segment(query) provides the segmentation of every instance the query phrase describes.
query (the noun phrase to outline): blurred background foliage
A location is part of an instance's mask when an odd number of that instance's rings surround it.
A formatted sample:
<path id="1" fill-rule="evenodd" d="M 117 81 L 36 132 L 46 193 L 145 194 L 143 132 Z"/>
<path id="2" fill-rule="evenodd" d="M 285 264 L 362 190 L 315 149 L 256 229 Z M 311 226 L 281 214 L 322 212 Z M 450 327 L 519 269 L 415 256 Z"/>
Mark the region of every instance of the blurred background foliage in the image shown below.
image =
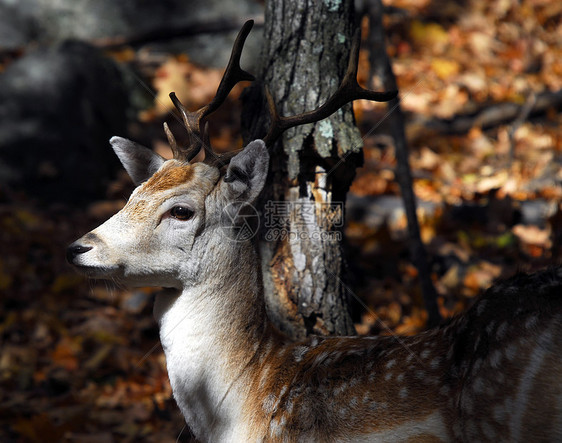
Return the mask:
<path id="1" fill-rule="evenodd" d="M 248 40 L 242 65 L 251 72 L 258 56 L 263 4 L 258 1 L 126 1 L 60 0 L 55 2 L 0 0 L 0 441 L 176 441 L 191 440 L 171 395 L 157 329 L 151 315 L 153 289 L 128 290 L 105 282 L 88 281 L 74 273 L 64 261 L 65 246 L 106 219 L 123 205 L 132 187 L 107 144 L 111 135 L 128 136 L 168 156 L 162 121 L 179 126 L 167 96 L 173 90 L 191 109 L 203 105 L 213 97 L 237 30 L 247 18 L 256 18 L 257 26 Z M 402 98 L 422 236 L 430 252 L 432 277 L 438 291 L 441 314 L 447 318 L 465 309 L 479 292 L 500 277 L 559 263 L 561 254 L 562 50 L 562 3 L 545 0 L 497 1 L 387 0 L 384 20 L 391 58 Z M 404 214 L 394 178 L 394 143 L 385 132 L 383 105 L 362 101 L 354 104 L 357 121 L 364 135 L 365 159 L 348 197 L 345 239 L 357 332 L 413 334 L 424 329 L 426 318 L 414 268 L 408 260 Z M 212 146 L 222 149 L 240 148 L 238 87 L 227 104 L 212 118 Z M 368 47 L 362 46 L 360 81 L 375 88 L 378 80 L 369 78 Z M 359 26 L 368 27 L 367 19 L 358 17 Z"/>

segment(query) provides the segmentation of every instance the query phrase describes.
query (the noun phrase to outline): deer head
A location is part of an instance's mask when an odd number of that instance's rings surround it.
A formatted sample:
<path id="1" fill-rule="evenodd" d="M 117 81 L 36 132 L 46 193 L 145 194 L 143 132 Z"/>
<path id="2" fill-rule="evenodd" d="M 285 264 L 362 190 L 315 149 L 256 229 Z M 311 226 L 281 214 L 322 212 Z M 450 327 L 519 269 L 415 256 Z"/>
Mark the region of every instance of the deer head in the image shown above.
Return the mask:
<path id="1" fill-rule="evenodd" d="M 225 175 L 221 175 L 218 168 L 204 163 L 191 164 L 177 160 L 165 160 L 150 150 L 123 138 L 115 137 L 110 142 L 128 172 L 138 186 L 123 209 L 99 227 L 68 247 L 68 260 L 92 278 L 115 278 L 127 284 L 161 286 L 178 288 L 194 284 L 208 276 L 200 259 L 209 246 L 226 241 L 221 214 L 222 209 L 230 204 L 237 206 L 253 203 L 263 187 L 267 175 L 269 156 L 264 143 L 259 140 L 252 142 L 230 162 Z"/>
<path id="2" fill-rule="evenodd" d="M 360 39 L 359 33 L 355 33 L 347 71 L 340 87 L 326 103 L 316 110 L 299 115 L 288 117 L 278 115 L 273 99 L 266 89 L 266 93 L 271 119 L 271 128 L 263 140 L 254 140 L 240 153 L 217 154 L 211 149 L 205 119 L 221 105 L 237 82 L 254 80 L 253 76 L 240 68 L 240 58 L 243 46 L 253 24 L 251 20 L 244 24 L 235 41 L 230 59 L 214 99 L 209 104 L 194 112 L 188 112 L 172 91 L 170 96 L 182 119 L 190 140 L 188 147 L 179 146 L 166 123 L 164 129 L 173 153 L 173 159 L 167 160 L 145 147 L 121 137 L 113 137 L 110 142 L 115 152 L 137 187 L 122 210 L 99 227 L 68 247 L 67 260 L 89 276 L 99 278 L 114 278 L 128 284 L 161 286 L 179 288 L 205 278 L 205 269 L 200 258 L 207 246 L 221 241 L 220 232 L 224 232 L 225 226 L 220 226 L 221 212 L 226 206 L 230 212 L 228 219 L 236 224 L 236 216 L 241 206 L 253 203 L 263 188 L 268 171 L 269 157 L 266 146 L 271 146 L 285 129 L 326 118 L 346 103 L 360 98 L 385 102 L 396 96 L 397 92 L 376 92 L 367 90 L 359 86 L 356 79 Z M 202 149 L 205 153 L 203 162 L 192 162 Z"/>

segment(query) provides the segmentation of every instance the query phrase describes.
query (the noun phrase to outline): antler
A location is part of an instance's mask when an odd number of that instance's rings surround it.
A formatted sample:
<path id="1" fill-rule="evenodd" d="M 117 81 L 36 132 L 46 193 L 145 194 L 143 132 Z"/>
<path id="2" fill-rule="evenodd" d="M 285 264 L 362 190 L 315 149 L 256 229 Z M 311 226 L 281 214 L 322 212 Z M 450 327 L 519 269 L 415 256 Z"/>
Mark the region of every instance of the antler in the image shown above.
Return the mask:
<path id="1" fill-rule="evenodd" d="M 170 97 L 181 116 L 189 137 L 189 144 L 186 148 L 178 145 L 168 125 L 164 122 L 164 129 L 175 159 L 189 162 L 203 149 L 211 155 L 207 155 L 205 161 L 209 163 L 223 163 L 233 156 L 228 153 L 221 155 L 214 153 L 210 147 L 207 123 L 201 128 L 205 118 L 219 107 L 225 100 L 234 86 L 241 81 L 253 81 L 255 77 L 240 68 L 240 58 L 245 41 L 254 23 L 254 20 L 247 20 L 239 32 L 234 43 L 230 59 L 217 90 L 216 95 L 210 103 L 196 111 L 192 112 L 187 111 L 174 92 L 170 92 Z"/>
<path id="2" fill-rule="evenodd" d="M 357 81 L 357 76 L 360 42 L 360 31 L 358 28 L 353 37 L 351 50 L 346 73 L 337 91 L 329 98 L 327 102 L 315 110 L 293 116 L 285 117 L 279 115 L 272 97 L 268 89 L 265 90 L 266 97 L 271 118 L 271 126 L 264 140 L 266 146 L 271 146 L 284 131 L 293 127 L 319 121 L 328 117 L 344 105 L 349 102 L 359 99 L 363 99 L 381 102 L 389 101 L 397 96 L 398 91 L 377 92 L 366 89 L 360 86 Z"/>
<path id="3" fill-rule="evenodd" d="M 168 125 L 164 122 L 164 128 L 175 159 L 190 162 L 203 148 L 208 154 L 204 161 L 210 164 L 224 164 L 236 153 L 215 154 L 210 147 L 207 123 L 202 127 L 205 118 L 214 111 L 223 103 L 234 86 L 241 81 L 253 81 L 255 77 L 240 68 L 241 53 L 246 39 L 253 25 L 253 20 L 248 20 L 241 29 L 234 43 L 230 59 L 215 96 L 209 104 L 193 112 L 187 111 L 174 92 L 170 93 L 170 97 L 181 116 L 189 138 L 189 146 L 183 147 L 178 145 Z M 327 118 L 347 103 L 359 99 L 363 99 L 382 102 L 388 101 L 396 97 L 397 91 L 376 92 L 361 87 L 357 81 L 357 76 L 360 42 L 360 32 L 358 29 L 354 35 L 346 73 L 337 91 L 328 99 L 326 103 L 315 110 L 292 116 L 285 117 L 279 115 L 272 97 L 267 87 L 265 91 L 271 118 L 271 126 L 264 140 L 267 146 L 271 146 L 285 130 L 297 126 L 315 122 Z"/>

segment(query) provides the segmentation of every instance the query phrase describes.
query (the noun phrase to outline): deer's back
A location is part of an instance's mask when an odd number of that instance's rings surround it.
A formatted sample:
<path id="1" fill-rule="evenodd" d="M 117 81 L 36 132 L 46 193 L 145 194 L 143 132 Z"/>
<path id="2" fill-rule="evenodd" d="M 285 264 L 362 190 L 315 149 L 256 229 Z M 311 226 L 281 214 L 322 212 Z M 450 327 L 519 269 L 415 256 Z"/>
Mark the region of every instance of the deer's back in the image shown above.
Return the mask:
<path id="1" fill-rule="evenodd" d="M 470 310 L 441 327 L 413 337 L 315 337 L 301 343 L 281 346 L 266 342 L 251 391 L 249 413 L 255 421 L 256 429 L 261 429 L 269 437 L 289 440 L 351 441 L 562 441 L 562 275 L 558 269 L 530 276 L 520 275 L 496 285 L 483 294 Z"/>
<path id="2" fill-rule="evenodd" d="M 562 270 L 557 268 L 529 275 L 521 274 L 490 287 L 452 330 L 452 349 L 451 373 L 458 381 L 459 388 L 456 400 L 458 418 L 456 426 L 467 441 L 481 440 L 532 441 L 562 441 Z"/>

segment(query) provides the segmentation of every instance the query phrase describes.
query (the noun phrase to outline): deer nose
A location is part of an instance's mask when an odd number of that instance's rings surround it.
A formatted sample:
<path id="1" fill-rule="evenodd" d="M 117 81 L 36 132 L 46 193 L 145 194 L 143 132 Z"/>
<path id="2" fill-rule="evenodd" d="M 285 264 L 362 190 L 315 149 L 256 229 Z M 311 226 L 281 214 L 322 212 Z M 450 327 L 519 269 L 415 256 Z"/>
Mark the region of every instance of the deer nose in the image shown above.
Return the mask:
<path id="1" fill-rule="evenodd" d="M 66 256 L 67 260 L 70 264 L 74 264 L 74 259 L 79 255 L 89 251 L 94 248 L 91 246 L 85 246 L 78 243 L 73 243 L 67 247 Z"/>

